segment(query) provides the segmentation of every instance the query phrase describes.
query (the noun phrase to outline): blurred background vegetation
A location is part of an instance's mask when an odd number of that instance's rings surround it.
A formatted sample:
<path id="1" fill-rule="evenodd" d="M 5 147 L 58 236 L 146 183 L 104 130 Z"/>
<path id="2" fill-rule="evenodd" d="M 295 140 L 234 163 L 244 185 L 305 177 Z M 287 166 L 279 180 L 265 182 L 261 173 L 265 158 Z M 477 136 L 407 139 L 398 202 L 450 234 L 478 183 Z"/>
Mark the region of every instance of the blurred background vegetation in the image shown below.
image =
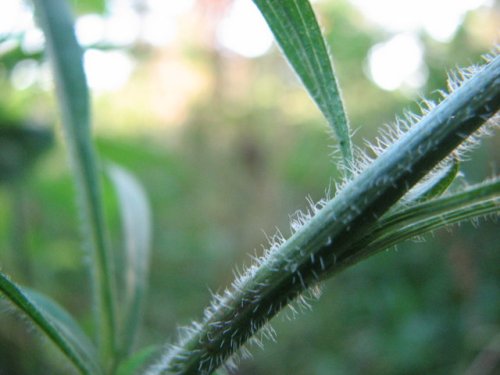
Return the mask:
<path id="1" fill-rule="evenodd" d="M 74 0 L 78 38 L 86 50 L 85 65 L 93 95 L 94 136 L 101 159 L 114 161 L 131 170 L 144 186 L 153 207 L 154 237 L 148 304 L 138 346 L 163 343 L 176 336 L 176 327 L 200 318 L 212 291 L 219 291 L 231 282 L 235 265 L 249 264 L 249 254 L 259 254 L 277 228 L 288 235 L 290 214 L 306 207 L 305 196 L 318 200 L 338 177 L 331 146 L 335 144 L 323 120 L 271 41 L 271 36 L 249 0 L 156 1 L 152 0 Z M 425 242 L 409 242 L 360 264 L 325 284 L 323 297 L 307 312 L 290 321 L 279 316 L 275 321 L 279 343 L 266 343 L 264 350 L 254 349 L 254 360 L 244 360 L 235 374 L 493 374 L 500 361 L 500 262 L 498 222 L 481 220 L 479 229 L 468 223 L 427 237 Z M 91 319 L 86 255 L 82 248 L 71 177 L 58 127 L 58 115 L 41 32 L 34 24 L 30 2 L 11 0 L 0 3 L 0 267 L 17 281 L 51 295 L 88 326 Z M 500 2 L 476 0 L 403 1 L 325 0 L 313 2 L 329 42 L 358 146 L 374 137 L 379 127 L 407 109 L 415 110 L 419 97 L 439 98 L 435 91 L 445 86 L 447 70 L 480 62 L 480 55 L 489 51 L 498 39 Z M 0 305 L 0 374 L 66 374 L 71 371 L 56 351 L 26 325 L 23 320 Z M 468 182 L 478 182 L 496 172 L 500 158 L 500 137 L 487 138 L 462 169 Z M 108 183 L 104 187 L 113 246 L 120 247 L 119 219 L 116 202 Z"/>

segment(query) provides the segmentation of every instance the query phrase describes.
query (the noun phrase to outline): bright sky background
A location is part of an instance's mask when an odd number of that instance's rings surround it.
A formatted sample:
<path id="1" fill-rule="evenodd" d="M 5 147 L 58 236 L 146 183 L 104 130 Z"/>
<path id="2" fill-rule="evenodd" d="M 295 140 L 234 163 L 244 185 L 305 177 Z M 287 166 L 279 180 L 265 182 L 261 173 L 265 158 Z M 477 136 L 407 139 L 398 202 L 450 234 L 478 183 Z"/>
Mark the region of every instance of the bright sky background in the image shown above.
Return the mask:
<path id="1" fill-rule="evenodd" d="M 386 30 L 391 35 L 387 40 L 372 47 L 367 56 L 366 64 L 368 76 L 380 87 L 386 90 L 421 87 L 426 82 L 427 72 L 423 59 L 424 51 L 417 33 L 423 31 L 437 41 L 444 43 L 451 41 L 463 20 L 466 13 L 481 6 L 493 6 L 493 0 L 348 0 L 371 22 Z M 132 9 L 133 0 L 111 0 L 109 4 L 107 16 L 86 15 L 79 18 L 76 23 L 77 36 L 81 44 L 87 47 L 97 43 L 106 43 L 124 47 L 129 46 L 139 40 L 157 47 L 167 46 L 177 37 L 179 18 L 193 9 L 194 0 L 173 1 L 159 0 L 144 0 L 146 12 L 140 15 Z M 254 58 L 265 54 L 272 46 L 272 36 L 262 17 L 251 0 L 235 0 L 216 31 L 220 47 L 248 58 Z M 90 48 L 85 52 L 85 67 L 91 87 L 97 91 L 114 91 L 123 86 L 134 69 L 134 60 L 125 50 L 103 51 Z M 21 44 L 25 52 L 35 52 L 43 48 L 43 35 L 35 25 L 29 8 L 20 0 L 1 0 L 0 5 L 0 35 L 9 33 L 13 34 L 26 32 Z M 32 60 L 20 62 L 12 74 L 12 83 L 19 89 L 25 89 L 36 83 L 47 84 L 46 66 Z M 16 42 L 0 42 L 0 53 L 10 49 Z"/>

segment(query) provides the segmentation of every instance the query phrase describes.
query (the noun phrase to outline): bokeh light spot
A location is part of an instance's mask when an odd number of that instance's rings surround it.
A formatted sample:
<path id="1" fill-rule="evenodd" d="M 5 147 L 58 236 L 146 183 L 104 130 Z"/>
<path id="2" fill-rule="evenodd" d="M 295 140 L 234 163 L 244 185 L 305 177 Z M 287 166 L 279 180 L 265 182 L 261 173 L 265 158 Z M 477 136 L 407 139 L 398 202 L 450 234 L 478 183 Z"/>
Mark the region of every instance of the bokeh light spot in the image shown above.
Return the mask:
<path id="1" fill-rule="evenodd" d="M 427 76 L 427 70 L 424 63 L 424 49 L 422 44 L 418 38 L 413 34 L 399 34 L 385 42 L 377 44 L 370 49 L 368 56 L 368 68 L 371 79 L 380 87 L 385 90 L 395 90 L 405 86 L 412 88 L 418 88 L 425 84 Z"/>
<path id="2" fill-rule="evenodd" d="M 116 91 L 126 84 L 134 68 L 134 61 L 128 54 L 123 51 L 113 50 L 115 51 L 104 51 L 93 49 L 88 49 L 84 55 L 84 66 L 89 86 L 93 89 L 99 91 Z"/>
<path id="3" fill-rule="evenodd" d="M 217 32 L 218 40 L 222 46 L 245 57 L 254 58 L 265 54 L 272 47 L 273 38 L 272 34 L 262 16 L 254 4 L 249 0 L 235 0 L 226 16 L 220 24 Z"/>

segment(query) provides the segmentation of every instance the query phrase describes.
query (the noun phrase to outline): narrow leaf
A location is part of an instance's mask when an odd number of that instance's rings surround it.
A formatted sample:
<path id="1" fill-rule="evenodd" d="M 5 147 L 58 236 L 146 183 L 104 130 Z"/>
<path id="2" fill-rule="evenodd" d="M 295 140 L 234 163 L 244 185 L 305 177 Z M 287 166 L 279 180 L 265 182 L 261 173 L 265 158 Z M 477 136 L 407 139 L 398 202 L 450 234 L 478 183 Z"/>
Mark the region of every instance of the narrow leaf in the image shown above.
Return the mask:
<path id="1" fill-rule="evenodd" d="M 262 13 L 274 35 L 283 53 L 301 80 L 314 101 L 319 108 L 338 137 L 345 164 L 349 165 L 353 159 L 348 120 L 342 101 L 341 94 L 336 79 L 325 41 L 322 34 L 313 10 L 308 0 L 253 0 Z"/>
<path id="2" fill-rule="evenodd" d="M 429 179 L 415 186 L 406 196 L 406 200 L 410 201 L 421 202 L 437 197 L 444 193 L 457 176 L 459 171 L 459 160 L 454 159 L 448 166 L 438 171 Z"/>
<path id="3" fill-rule="evenodd" d="M 125 291 L 123 333 L 122 342 L 124 355 L 128 354 L 132 345 L 139 323 L 147 281 L 150 255 L 151 233 L 151 210 L 145 193 L 138 181 L 126 170 L 116 165 L 108 165 L 108 173 L 116 191 L 122 218 L 124 252 L 123 257 L 125 261 L 123 290 Z"/>
<path id="4" fill-rule="evenodd" d="M 388 235 L 377 239 L 370 244 L 370 249 L 373 249 L 373 253 L 387 248 L 408 239 L 460 222 L 482 216 L 493 214 L 498 214 L 500 210 L 500 200 L 498 197 L 495 199 L 491 199 L 444 212 L 443 214 L 436 216 L 432 216 L 423 220 L 416 222 L 392 232 Z"/>
<path id="5" fill-rule="evenodd" d="M 135 353 L 122 363 L 118 368 L 116 375 L 132 375 L 136 374 L 139 369 L 149 362 L 158 351 L 159 348 L 156 346 L 148 346 Z"/>
<path id="6" fill-rule="evenodd" d="M 377 222 L 375 231 L 379 232 L 378 236 L 382 233 L 391 231 L 392 229 L 401 227 L 413 222 L 420 221 L 432 216 L 438 216 L 442 213 L 452 210 L 458 209 L 462 206 L 479 203 L 491 199 L 497 199 L 500 194 L 500 176 L 482 183 L 472 186 L 463 191 L 443 197 L 424 202 L 418 203 L 384 217 Z"/>
<path id="7" fill-rule="evenodd" d="M 69 155 L 75 179 L 85 239 L 91 251 L 94 294 L 97 304 L 98 334 L 103 358 L 111 358 L 115 345 L 115 305 L 113 278 L 110 259 L 109 248 L 106 241 L 104 215 L 99 179 L 96 170 L 96 158 L 91 142 L 89 96 L 82 60 L 82 51 L 76 40 L 73 24 L 73 19 L 66 0 L 34 0 L 37 15 L 47 41 L 48 52 L 51 59 L 62 117 L 63 129 L 67 143 Z"/>
<path id="8" fill-rule="evenodd" d="M 336 268 L 334 273 L 338 273 L 343 269 L 368 257 L 408 239 L 463 221 L 472 219 L 476 217 L 500 213 L 500 176 L 489 181 L 470 187 L 465 191 L 448 196 L 417 204 L 408 208 L 382 218 L 371 232 L 352 246 L 345 258 L 338 261 L 343 264 Z M 328 274 L 325 278 L 332 275 Z"/>
<path id="9" fill-rule="evenodd" d="M 0 271 L 0 290 L 6 298 L 28 316 L 32 322 L 36 324 L 52 341 L 78 369 L 81 373 L 90 375 L 103 373 L 97 362 L 97 356 L 93 345 L 70 315 L 58 305 L 48 297 L 36 292 L 19 287 Z"/>

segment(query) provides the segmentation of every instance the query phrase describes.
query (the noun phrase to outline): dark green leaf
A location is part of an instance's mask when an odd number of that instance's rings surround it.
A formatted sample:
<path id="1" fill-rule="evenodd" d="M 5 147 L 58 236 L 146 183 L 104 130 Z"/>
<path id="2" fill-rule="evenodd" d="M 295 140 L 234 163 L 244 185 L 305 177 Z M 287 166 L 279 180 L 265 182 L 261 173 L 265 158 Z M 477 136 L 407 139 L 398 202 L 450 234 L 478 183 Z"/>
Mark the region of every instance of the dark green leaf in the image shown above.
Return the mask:
<path id="1" fill-rule="evenodd" d="M 407 201 L 422 202 L 437 197 L 444 193 L 455 179 L 459 171 L 459 162 L 457 159 L 453 159 L 453 161 L 446 167 L 438 171 L 427 180 L 419 184 L 413 189 L 410 191 L 406 198 Z"/>
<path id="2" fill-rule="evenodd" d="M 444 197 L 416 204 L 382 218 L 366 236 L 352 246 L 344 260 L 342 266 L 336 269 L 335 273 L 374 254 L 413 237 L 466 220 L 485 215 L 499 213 L 500 209 L 500 178 L 498 177 L 484 183 L 470 187 L 464 191 Z"/>
<path id="3" fill-rule="evenodd" d="M 4 274 L 0 272 L 0 290 L 7 299 L 29 317 L 31 321 L 37 325 L 79 370 L 83 374 L 103 374 L 97 361 L 97 356 L 93 345 L 70 315 L 48 297 L 36 292 L 21 288 L 14 283 Z"/>
<path id="4" fill-rule="evenodd" d="M 53 139 L 52 132 L 47 129 L 34 127 L 0 124 L 0 183 L 14 180 L 24 175 L 28 169 L 39 157 L 44 152 L 53 144 Z"/>
<path id="5" fill-rule="evenodd" d="M 352 160 L 352 149 L 347 116 L 344 109 L 339 88 L 336 79 L 325 41 L 322 34 L 313 10 L 308 0 L 253 0 L 266 20 L 284 54 L 334 131 L 338 138 L 345 163 L 350 164 Z"/>

